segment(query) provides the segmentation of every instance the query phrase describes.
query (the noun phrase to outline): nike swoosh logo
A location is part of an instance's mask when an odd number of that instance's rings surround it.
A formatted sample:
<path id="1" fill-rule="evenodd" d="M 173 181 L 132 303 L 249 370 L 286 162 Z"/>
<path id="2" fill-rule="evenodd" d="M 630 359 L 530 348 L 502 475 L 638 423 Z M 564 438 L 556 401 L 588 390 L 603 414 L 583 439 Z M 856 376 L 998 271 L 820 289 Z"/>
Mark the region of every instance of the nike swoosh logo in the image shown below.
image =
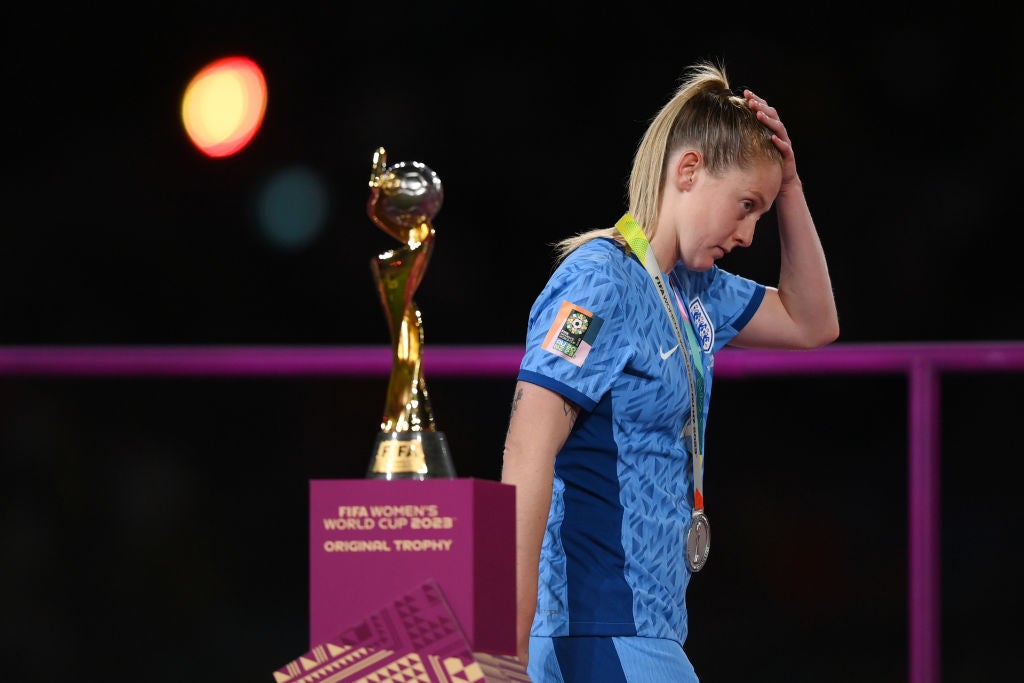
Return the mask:
<path id="1" fill-rule="evenodd" d="M 661 358 L 663 361 L 669 358 L 679 347 L 678 343 L 677 345 L 671 348 L 668 352 L 662 351 L 659 346 L 659 351 Z"/>

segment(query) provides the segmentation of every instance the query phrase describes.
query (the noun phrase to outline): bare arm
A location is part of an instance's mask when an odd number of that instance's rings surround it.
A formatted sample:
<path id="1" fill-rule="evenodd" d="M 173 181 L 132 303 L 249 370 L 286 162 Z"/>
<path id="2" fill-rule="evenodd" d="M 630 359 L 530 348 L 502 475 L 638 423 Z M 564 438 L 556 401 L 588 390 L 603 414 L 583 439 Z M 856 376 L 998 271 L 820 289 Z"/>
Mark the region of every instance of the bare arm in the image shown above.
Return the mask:
<path id="1" fill-rule="evenodd" d="M 769 288 L 759 309 L 733 342 L 737 346 L 802 349 L 819 347 L 835 340 L 839 333 L 838 317 L 824 252 L 803 192 L 802 183 L 797 173 L 792 144 L 775 108 L 748 90 L 743 93 L 760 120 L 774 132 L 773 141 L 783 154 L 783 177 L 779 194 L 775 202 L 781 243 L 781 265 L 778 288 Z"/>
<path id="2" fill-rule="evenodd" d="M 539 557 L 551 501 L 555 457 L 567 438 L 578 414 L 578 408 L 556 393 L 531 383 L 517 382 L 504 450 L 501 482 L 516 486 L 516 565 L 517 619 L 516 627 L 518 656 L 524 665 L 528 662 L 529 634 L 536 608 Z"/>

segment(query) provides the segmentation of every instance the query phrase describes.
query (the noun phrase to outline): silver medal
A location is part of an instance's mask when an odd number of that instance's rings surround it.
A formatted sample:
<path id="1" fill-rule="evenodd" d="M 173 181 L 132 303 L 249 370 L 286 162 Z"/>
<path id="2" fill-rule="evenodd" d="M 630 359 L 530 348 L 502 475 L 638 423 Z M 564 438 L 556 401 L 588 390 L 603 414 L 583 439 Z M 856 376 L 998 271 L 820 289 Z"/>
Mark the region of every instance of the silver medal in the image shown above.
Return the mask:
<path id="1" fill-rule="evenodd" d="M 700 509 L 693 512 L 690 528 L 687 533 L 687 562 L 691 572 L 696 573 L 702 569 L 708 558 L 710 550 L 710 525 L 707 517 Z"/>

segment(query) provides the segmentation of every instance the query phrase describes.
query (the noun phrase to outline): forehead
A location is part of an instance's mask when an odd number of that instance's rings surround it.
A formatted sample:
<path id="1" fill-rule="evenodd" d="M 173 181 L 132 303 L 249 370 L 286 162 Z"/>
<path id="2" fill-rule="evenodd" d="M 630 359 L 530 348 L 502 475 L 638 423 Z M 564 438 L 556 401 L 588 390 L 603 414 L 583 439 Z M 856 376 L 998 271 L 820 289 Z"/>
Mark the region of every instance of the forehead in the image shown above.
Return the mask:
<path id="1" fill-rule="evenodd" d="M 780 190 L 782 175 L 782 170 L 778 163 L 770 160 L 766 160 L 755 163 L 748 168 L 735 168 L 725 173 L 721 180 L 732 192 L 751 193 L 759 195 L 768 203 L 772 202 Z"/>

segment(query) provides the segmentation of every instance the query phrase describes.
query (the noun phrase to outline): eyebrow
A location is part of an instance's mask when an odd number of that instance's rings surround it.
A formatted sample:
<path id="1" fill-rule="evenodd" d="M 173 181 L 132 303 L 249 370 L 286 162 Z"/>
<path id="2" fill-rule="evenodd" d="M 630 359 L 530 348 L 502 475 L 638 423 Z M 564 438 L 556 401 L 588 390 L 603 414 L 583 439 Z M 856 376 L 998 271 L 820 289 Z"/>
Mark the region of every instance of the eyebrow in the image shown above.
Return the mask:
<path id="1" fill-rule="evenodd" d="M 771 204 L 767 202 L 764 195 L 760 192 L 751 188 L 748 193 L 754 196 L 759 204 L 770 208 Z"/>

